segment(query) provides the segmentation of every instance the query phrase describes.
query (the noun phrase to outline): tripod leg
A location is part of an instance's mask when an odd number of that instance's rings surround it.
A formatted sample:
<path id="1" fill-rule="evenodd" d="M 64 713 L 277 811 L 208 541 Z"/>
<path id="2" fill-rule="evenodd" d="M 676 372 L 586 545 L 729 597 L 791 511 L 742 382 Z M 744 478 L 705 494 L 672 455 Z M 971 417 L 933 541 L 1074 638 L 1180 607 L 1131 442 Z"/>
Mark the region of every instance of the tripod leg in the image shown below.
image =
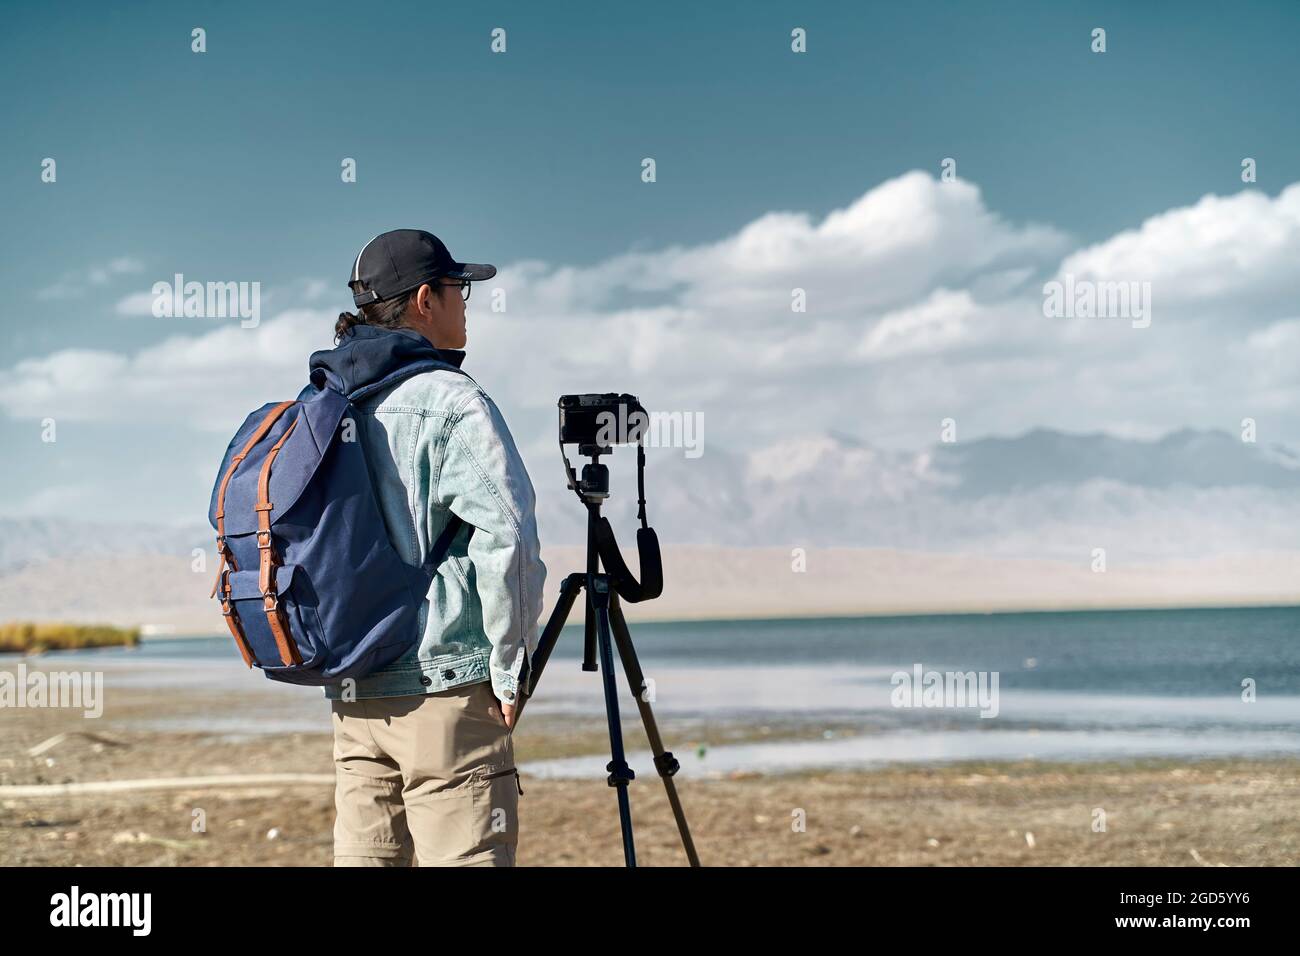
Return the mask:
<path id="1" fill-rule="evenodd" d="M 597 621 L 591 604 L 588 600 L 585 609 L 584 638 L 584 652 L 582 670 L 591 672 L 598 669 L 596 658 L 597 636 Z"/>
<path id="2" fill-rule="evenodd" d="M 626 866 L 636 867 L 631 816 L 627 786 L 635 776 L 625 759 L 610 631 L 610 595 L 608 578 L 604 575 L 593 575 L 587 585 L 589 609 L 594 610 L 597 624 L 600 665 L 610 737 L 612 759 L 607 766 L 609 786 L 616 788 L 617 793 Z"/>
<path id="3" fill-rule="evenodd" d="M 520 690 L 517 703 L 514 728 L 517 729 L 527 699 L 532 696 L 550 655 L 567 620 L 577 596 L 585 585 L 586 575 L 580 572 L 567 575 L 561 584 L 560 596 L 542 633 L 530 661 L 531 669 L 528 678 Z"/>
<path id="4" fill-rule="evenodd" d="M 588 599 L 585 608 L 584 649 L 582 671 L 593 672 L 597 670 L 597 625 L 593 603 Z M 596 535 L 596 524 L 599 506 L 588 505 L 587 547 L 587 578 L 592 581 L 600 572 L 600 566 Z"/>
<path id="5" fill-rule="evenodd" d="M 630 688 L 639 710 L 654 757 L 655 766 L 664 784 L 689 863 L 694 868 L 700 864 L 673 778 L 679 767 L 678 762 L 664 748 L 649 701 L 645 699 L 645 681 L 616 592 L 611 593 L 609 599 L 609 616 L 614 637 Z"/>

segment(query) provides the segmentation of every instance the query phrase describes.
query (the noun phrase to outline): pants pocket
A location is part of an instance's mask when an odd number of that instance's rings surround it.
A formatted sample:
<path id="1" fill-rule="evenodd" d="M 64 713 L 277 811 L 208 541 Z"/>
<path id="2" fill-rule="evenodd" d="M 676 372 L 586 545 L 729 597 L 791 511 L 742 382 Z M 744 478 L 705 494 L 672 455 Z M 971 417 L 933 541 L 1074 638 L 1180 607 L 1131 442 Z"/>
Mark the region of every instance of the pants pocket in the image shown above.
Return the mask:
<path id="1" fill-rule="evenodd" d="M 518 812 L 520 789 L 517 769 L 512 766 L 504 769 L 481 769 L 476 771 L 470 786 L 473 797 L 473 809 L 470 820 L 473 854 L 491 854 L 506 865 L 513 865 L 519 832 Z"/>

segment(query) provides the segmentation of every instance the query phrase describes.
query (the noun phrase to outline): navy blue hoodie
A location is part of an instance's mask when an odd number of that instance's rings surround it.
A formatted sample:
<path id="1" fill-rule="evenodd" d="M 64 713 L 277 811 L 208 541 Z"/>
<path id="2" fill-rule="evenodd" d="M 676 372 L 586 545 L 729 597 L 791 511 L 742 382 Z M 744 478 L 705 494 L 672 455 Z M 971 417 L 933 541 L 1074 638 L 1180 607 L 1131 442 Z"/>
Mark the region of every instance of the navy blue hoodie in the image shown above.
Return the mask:
<path id="1" fill-rule="evenodd" d="M 357 325 L 350 329 L 335 348 L 317 351 L 309 357 L 309 372 L 312 385 L 318 390 L 327 384 L 348 395 L 364 388 L 368 394 L 383 387 L 390 377 L 412 363 L 431 360 L 446 363 L 460 368 L 465 356 L 462 350 L 434 348 L 421 334 L 409 329 L 387 329 L 366 325 Z"/>

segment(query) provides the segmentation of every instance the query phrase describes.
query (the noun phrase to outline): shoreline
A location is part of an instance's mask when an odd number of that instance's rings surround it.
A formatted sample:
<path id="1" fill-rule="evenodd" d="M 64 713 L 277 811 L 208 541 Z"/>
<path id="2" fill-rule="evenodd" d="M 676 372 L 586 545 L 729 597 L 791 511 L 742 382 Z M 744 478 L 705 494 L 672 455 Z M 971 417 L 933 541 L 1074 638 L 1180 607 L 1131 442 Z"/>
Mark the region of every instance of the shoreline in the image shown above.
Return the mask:
<path id="1" fill-rule="evenodd" d="M 665 584 L 661 599 L 624 608 L 630 622 L 693 622 L 821 619 L 847 617 L 903 617 L 966 614 L 1289 607 L 1300 605 L 1300 550 L 1229 553 L 1191 559 L 1138 559 L 1095 574 L 1084 561 L 957 552 L 926 552 L 881 548 L 821 547 L 809 549 L 807 573 L 794 573 L 788 549 L 766 546 L 667 545 L 664 550 Z M 211 576 L 194 572 L 189 559 L 164 554 L 113 557 L 62 557 L 0 571 L 0 602 L 14 619 L 57 620 L 141 627 L 155 636 L 202 636 L 221 632 L 220 611 L 208 597 Z M 555 545 L 542 549 L 549 571 L 544 616 L 554 606 L 563 569 L 584 566 L 584 548 Z M 68 595 L 50 581 L 77 580 L 77 610 L 69 615 Z"/>
<path id="2" fill-rule="evenodd" d="M 774 624 L 811 621 L 898 620 L 933 618 L 984 618 L 992 616 L 1024 616 L 1063 614 L 1152 613 L 1176 611 L 1299 610 L 1299 600 L 1264 600 L 1259 602 L 1217 603 L 1212 600 L 1203 604 L 1177 603 L 1165 604 L 1032 606 L 974 609 L 949 609 L 910 611 L 865 611 L 858 613 L 809 613 L 778 616 L 709 615 L 705 616 L 664 618 L 650 616 L 641 618 L 639 622 L 657 625 L 684 625 L 733 622 L 750 624 L 765 623 Z M 153 631 L 144 624 L 135 644 L 121 644 L 76 648 L 50 648 L 29 652 L 0 649 L 0 661 L 40 656 L 59 651 L 81 651 L 138 646 L 173 640 L 226 639 L 230 635 L 215 630 Z M 572 614 L 565 630 L 582 627 L 582 621 Z M 629 615 L 629 624 L 638 623 Z"/>
<path id="3" fill-rule="evenodd" d="M 1070 761 L 977 760 L 763 774 L 742 770 L 712 776 L 685 770 L 675 778 L 704 865 L 1295 865 L 1300 862 L 1300 757 L 1206 757 L 1191 759 L 1149 758 Z M 113 708 L 94 722 L 69 709 L 24 709 L 5 712 L 6 734 L 0 737 L 0 786 L 41 786 L 118 781 L 171 781 L 166 789 L 26 795 L 0 791 L 0 865 L 215 866 L 240 865 L 330 865 L 333 817 L 332 746 L 323 700 L 318 731 L 232 735 L 202 725 L 217 715 L 252 708 L 258 721 L 273 721 L 301 704 L 285 697 L 226 690 L 202 683 L 176 689 L 119 687 Z M 603 722 L 557 712 L 526 715 L 514 737 L 522 777 L 520 865 L 621 866 L 616 803 L 600 779 L 547 778 L 527 772 L 528 765 L 555 758 L 608 752 Z M 666 742 L 678 754 L 751 740 L 789 741 L 818 738 L 825 732 L 780 721 L 661 720 Z M 630 792 L 642 865 L 684 865 L 665 791 L 651 772 L 639 773 Z M 194 721 L 193 730 L 149 730 L 146 722 Z M 639 727 L 627 725 L 629 752 L 646 746 Z M 872 733 L 858 721 L 845 721 L 841 732 Z"/>

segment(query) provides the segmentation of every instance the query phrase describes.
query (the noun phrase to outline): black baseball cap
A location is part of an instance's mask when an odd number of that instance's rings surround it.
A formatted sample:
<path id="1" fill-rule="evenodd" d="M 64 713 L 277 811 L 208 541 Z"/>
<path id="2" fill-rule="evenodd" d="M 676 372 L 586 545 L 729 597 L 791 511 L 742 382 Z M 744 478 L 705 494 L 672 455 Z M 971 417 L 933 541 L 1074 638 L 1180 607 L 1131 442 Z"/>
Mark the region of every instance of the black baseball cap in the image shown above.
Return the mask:
<path id="1" fill-rule="evenodd" d="M 366 244 L 356 258 L 349 283 L 358 307 L 389 299 L 441 277 L 479 281 L 492 278 L 497 272 L 495 265 L 458 262 L 453 259 L 444 243 L 437 237 L 425 230 L 399 229 L 380 234 Z"/>

